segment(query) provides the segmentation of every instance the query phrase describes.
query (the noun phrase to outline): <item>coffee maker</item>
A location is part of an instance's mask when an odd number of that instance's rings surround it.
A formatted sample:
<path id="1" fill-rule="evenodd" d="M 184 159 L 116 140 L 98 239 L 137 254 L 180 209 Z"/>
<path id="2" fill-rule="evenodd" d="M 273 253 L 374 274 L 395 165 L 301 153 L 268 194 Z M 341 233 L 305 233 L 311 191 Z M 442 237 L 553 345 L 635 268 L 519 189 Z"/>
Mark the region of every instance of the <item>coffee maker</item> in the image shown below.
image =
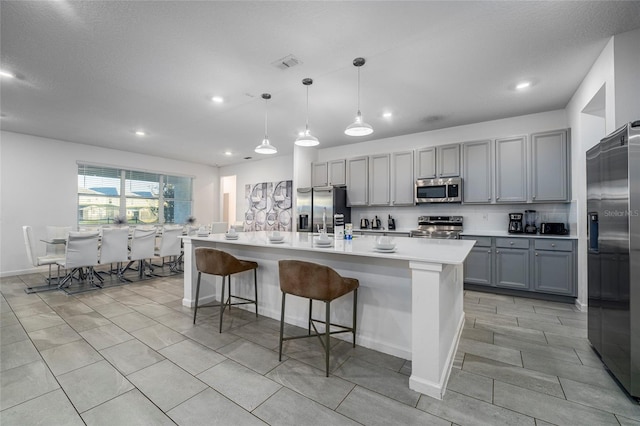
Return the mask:
<path id="1" fill-rule="evenodd" d="M 509 213 L 509 221 L 508 232 L 511 233 L 522 233 L 523 231 L 523 214 L 521 213 Z"/>

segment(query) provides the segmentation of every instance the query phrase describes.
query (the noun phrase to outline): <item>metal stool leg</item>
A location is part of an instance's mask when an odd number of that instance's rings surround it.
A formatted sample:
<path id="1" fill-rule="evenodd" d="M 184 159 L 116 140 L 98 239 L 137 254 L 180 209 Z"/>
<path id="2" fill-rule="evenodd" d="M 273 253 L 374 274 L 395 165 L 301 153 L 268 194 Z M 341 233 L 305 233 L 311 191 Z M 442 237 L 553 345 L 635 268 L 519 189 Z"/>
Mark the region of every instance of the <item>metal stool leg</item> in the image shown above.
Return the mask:
<path id="1" fill-rule="evenodd" d="M 326 311 L 325 326 L 326 327 L 325 334 L 325 350 L 326 372 L 326 377 L 329 377 L 329 364 L 330 342 L 330 302 L 325 302 L 326 307 Z"/>
<path id="2" fill-rule="evenodd" d="M 309 309 L 308 328 L 308 334 L 311 335 L 312 319 L 312 299 L 309 299 Z"/>
<path id="3" fill-rule="evenodd" d="M 255 299 L 256 315 L 256 319 L 258 316 L 258 301 L 257 282 L 257 269 L 254 269 L 254 289 Z"/>
<path id="4" fill-rule="evenodd" d="M 195 302 L 195 307 L 194 311 L 193 324 L 195 324 L 196 320 L 196 316 L 198 307 L 198 303 L 200 286 L 201 278 L 201 272 L 198 272 L 197 285 L 196 289 Z"/>
<path id="5" fill-rule="evenodd" d="M 355 349 L 356 343 L 356 328 L 357 308 L 357 294 L 358 290 L 357 287 L 354 291 L 353 306 L 353 322 L 352 326 L 353 332 L 352 330 L 353 336 L 353 346 Z"/>
<path id="6" fill-rule="evenodd" d="M 226 308 L 226 301 L 224 300 L 225 296 L 225 280 L 226 276 L 223 276 L 222 287 L 220 303 L 220 308 L 219 329 L 219 333 L 223 332 L 222 331 L 222 325 L 224 309 Z M 229 287 L 230 285 L 230 276 L 228 276 L 229 282 Z"/>
<path id="7" fill-rule="evenodd" d="M 282 296 L 281 317 L 280 328 L 279 349 L 279 360 L 280 362 L 282 357 L 283 341 L 284 318 L 285 316 L 285 299 L 286 293 L 282 292 Z"/>

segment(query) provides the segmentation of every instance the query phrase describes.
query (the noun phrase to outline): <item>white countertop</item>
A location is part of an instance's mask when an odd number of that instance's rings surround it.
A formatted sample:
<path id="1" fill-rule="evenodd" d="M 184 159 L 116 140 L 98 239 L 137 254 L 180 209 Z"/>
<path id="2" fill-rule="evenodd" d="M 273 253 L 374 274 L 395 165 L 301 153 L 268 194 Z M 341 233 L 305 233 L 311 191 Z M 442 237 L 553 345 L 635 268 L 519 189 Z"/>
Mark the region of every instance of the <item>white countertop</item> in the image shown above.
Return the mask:
<path id="1" fill-rule="evenodd" d="M 496 237 L 519 238 L 530 238 L 553 239 L 576 239 L 579 238 L 575 235 L 562 235 L 540 234 L 535 234 L 517 233 L 519 234 L 508 233 L 508 231 L 493 230 L 485 231 L 465 231 L 461 233 L 461 236 L 479 236 Z"/>
<path id="2" fill-rule="evenodd" d="M 182 238 L 197 241 L 201 241 L 250 246 L 274 248 L 286 250 L 295 250 L 312 251 L 320 253 L 334 253 L 352 256 L 362 256 L 401 260 L 426 262 L 444 264 L 459 264 L 463 263 L 474 244 L 474 240 L 455 240 L 397 237 L 392 239 L 396 244 L 396 252 L 379 252 L 374 250 L 374 243 L 377 236 L 369 235 L 357 236 L 352 240 L 333 240 L 330 247 L 318 247 L 313 242 L 318 238 L 309 233 L 287 232 L 280 232 L 284 237 L 283 243 L 271 243 L 268 238 L 271 233 L 264 231 L 257 232 L 239 232 L 237 240 L 226 239 L 224 234 L 212 234 L 206 237 L 191 236 Z"/>

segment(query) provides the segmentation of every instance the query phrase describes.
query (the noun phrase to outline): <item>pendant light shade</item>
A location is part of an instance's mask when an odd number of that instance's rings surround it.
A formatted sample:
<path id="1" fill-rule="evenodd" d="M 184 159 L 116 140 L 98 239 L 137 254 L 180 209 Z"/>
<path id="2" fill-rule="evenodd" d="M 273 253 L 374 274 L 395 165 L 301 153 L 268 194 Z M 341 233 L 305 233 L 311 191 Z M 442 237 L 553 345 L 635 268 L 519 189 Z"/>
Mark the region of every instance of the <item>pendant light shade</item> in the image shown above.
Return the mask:
<path id="1" fill-rule="evenodd" d="M 256 147 L 254 151 L 260 154 L 273 154 L 277 153 L 277 148 L 270 144 L 268 137 L 267 130 L 268 121 L 267 108 L 267 101 L 271 98 L 271 94 L 265 93 L 261 95 L 265 102 L 265 133 L 264 138 L 261 144 Z"/>
<path id="2" fill-rule="evenodd" d="M 373 130 L 372 126 L 367 123 L 363 121 L 362 116 L 360 109 L 360 68 L 366 63 L 365 59 L 360 57 L 354 59 L 353 64 L 358 70 L 358 109 L 355 121 L 351 124 L 345 129 L 345 134 L 352 136 L 364 136 L 372 134 Z"/>
<path id="3" fill-rule="evenodd" d="M 295 141 L 295 145 L 306 147 L 318 146 L 319 140 L 310 133 L 308 124 L 309 112 L 309 87 L 313 82 L 313 80 L 309 78 L 306 78 L 302 80 L 303 85 L 305 85 L 307 89 L 306 102 L 306 124 L 304 133 L 299 136 Z"/>

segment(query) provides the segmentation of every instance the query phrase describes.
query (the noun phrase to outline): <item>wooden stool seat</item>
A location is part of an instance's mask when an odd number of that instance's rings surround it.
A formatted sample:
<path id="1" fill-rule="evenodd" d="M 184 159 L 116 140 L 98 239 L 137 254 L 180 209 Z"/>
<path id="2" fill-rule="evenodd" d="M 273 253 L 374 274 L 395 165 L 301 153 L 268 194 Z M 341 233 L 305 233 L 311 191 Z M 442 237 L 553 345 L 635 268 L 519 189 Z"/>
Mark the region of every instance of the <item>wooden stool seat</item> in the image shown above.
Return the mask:
<path id="1" fill-rule="evenodd" d="M 259 263 L 252 261 L 241 260 L 226 252 L 212 248 L 200 247 L 195 249 L 196 266 L 198 273 L 193 323 L 195 324 L 198 306 L 199 291 L 202 273 L 219 276 L 223 277 L 220 302 L 219 331 L 221 334 L 224 309 L 228 307 L 245 304 L 255 304 L 256 308 L 256 318 L 258 314 L 257 270 Z M 251 270 L 254 270 L 254 289 L 255 299 L 250 299 L 231 294 L 231 275 Z M 226 278 L 228 289 L 228 295 L 225 301 L 225 278 Z M 241 302 L 232 302 L 232 298 L 242 300 Z"/>
<path id="2" fill-rule="evenodd" d="M 279 278 L 282 297 L 279 351 L 279 358 L 281 362 L 283 341 L 288 340 L 317 336 L 325 349 L 326 376 L 329 377 L 329 369 L 330 335 L 340 333 L 351 332 L 353 336 L 353 346 L 355 348 L 357 307 L 357 292 L 359 285 L 359 280 L 352 278 L 343 277 L 330 267 L 309 262 L 294 260 L 280 260 L 279 265 Z M 283 337 L 286 293 L 309 299 L 309 330 L 307 335 Z M 330 302 L 350 292 L 354 292 L 353 303 L 353 319 L 351 327 L 330 323 Z M 312 318 L 312 300 L 325 301 L 325 320 L 321 321 Z M 324 334 L 319 333 L 314 322 L 324 322 L 325 326 Z M 331 326 L 339 328 L 339 331 L 331 331 Z M 315 333 L 311 335 L 311 327 Z"/>

